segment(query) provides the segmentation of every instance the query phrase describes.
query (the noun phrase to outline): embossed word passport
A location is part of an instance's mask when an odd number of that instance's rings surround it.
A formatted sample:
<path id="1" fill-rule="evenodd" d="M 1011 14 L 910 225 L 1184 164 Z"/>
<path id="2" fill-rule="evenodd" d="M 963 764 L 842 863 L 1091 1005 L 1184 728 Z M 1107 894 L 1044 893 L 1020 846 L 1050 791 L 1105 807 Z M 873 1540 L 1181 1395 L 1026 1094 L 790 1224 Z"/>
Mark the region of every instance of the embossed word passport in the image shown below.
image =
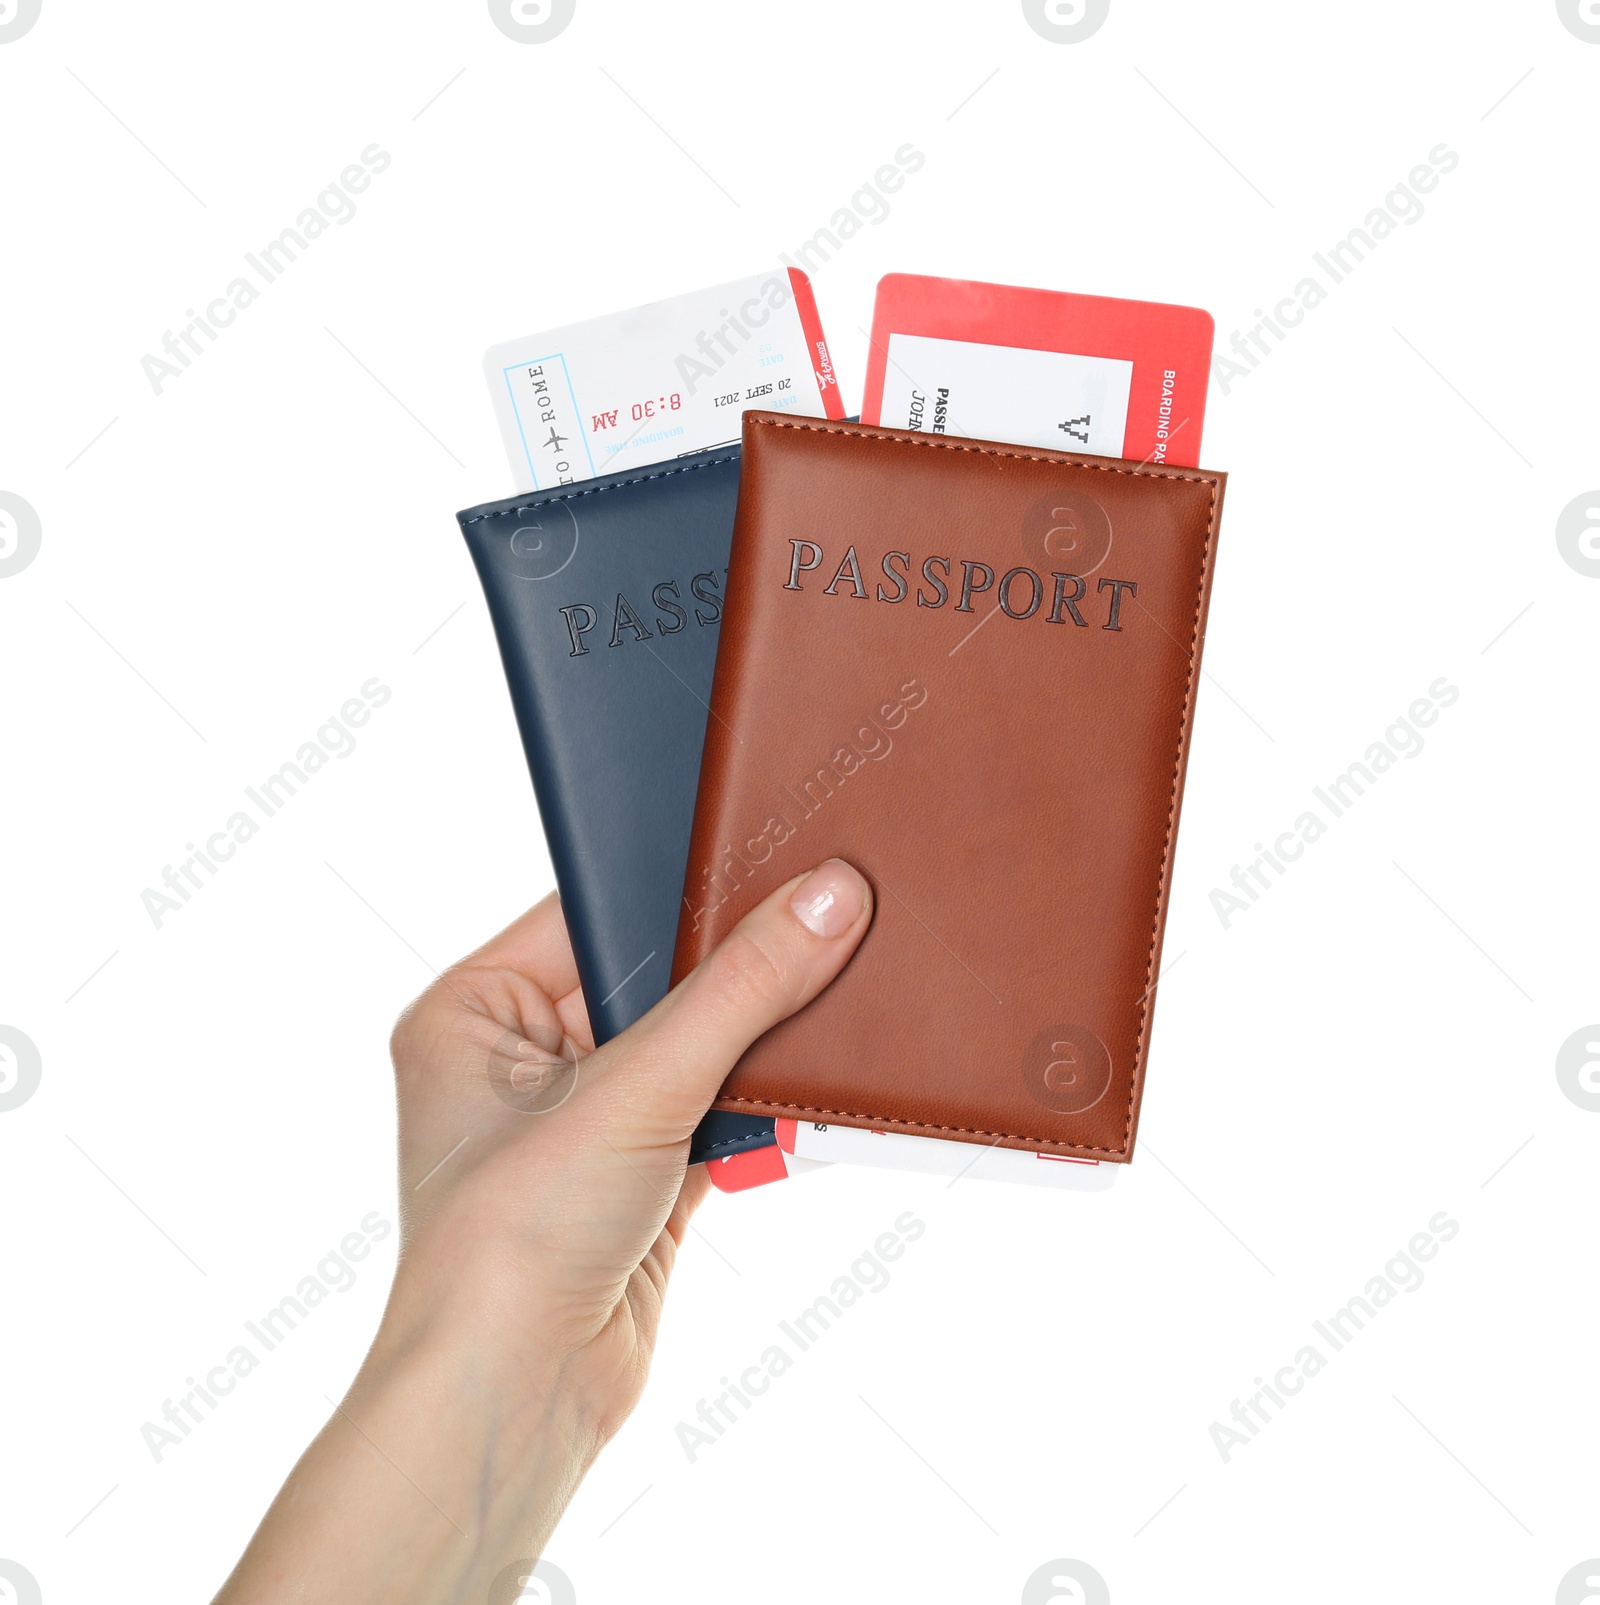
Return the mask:
<path id="1" fill-rule="evenodd" d="M 745 416 L 742 480 L 672 977 L 678 980 L 765 894 L 829 855 L 855 863 L 875 889 L 875 922 L 843 974 L 808 1007 L 755 1042 L 724 1085 L 716 1109 L 1125 1162 L 1134 1147 L 1224 486 L 1223 474 L 754 411 Z"/>

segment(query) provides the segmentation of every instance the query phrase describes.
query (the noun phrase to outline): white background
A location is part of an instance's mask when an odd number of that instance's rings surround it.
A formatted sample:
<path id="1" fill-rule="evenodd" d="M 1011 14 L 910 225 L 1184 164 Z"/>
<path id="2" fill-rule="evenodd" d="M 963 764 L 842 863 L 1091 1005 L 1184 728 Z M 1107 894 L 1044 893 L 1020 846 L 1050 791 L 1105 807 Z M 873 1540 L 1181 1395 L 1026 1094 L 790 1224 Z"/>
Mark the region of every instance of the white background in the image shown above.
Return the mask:
<path id="1" fill-rule="evenodd" d="M 1283 297 L 1441 141 L 1460 165 L 1253 373 L 1212 394 L 1203 461 L 1231 476 L 1138 1158 L 1111 1194 L 1094 1198 L 840 1169 L 709 1205 L 678 1273 L 647 1398 L 583 1486 L 548 1551 L 584 1600 L 1018 1599 L 1035 1568 L 1063 1556 L 1097 1568 L 1115 1601 L 1551 1600 L 1568 1569 L 1600 1551 L 1595 1246 L 1600 1118 L 1563 1095 L 1554 1068 L 1561 1042 L 1597 1018 L 1594 689 L 1599 584 L 1561 559 L 1557 515 L 1596 484 L 1593 119 L 1600 50 L 1563 27 L 1554 4 L 1298 7 L 1121 0 L 1086 42 L 1047 42 L 1015 5 L 583 1 L 562 37 L 532 47 L 503 37 L 483 6 L 45 3 L 37 27 L 0 51 L 5 316 L 0 381 L 0 484 L 39 512 L 41 554 L 0 586 L 5 828 L 0 1016 L 41 1051 L 40 1090 L 0 1119 L 0 1554 L 36 1576 L 45 1601 L 208 1598 L 360 1358 L 382 1304 L 394 1237 L 158 1465 L 140 1431 L 371 1211 L 395 1219 L 388 1025 L 427 979 L 552 884 L 486 613 L 451 514 L 510 488 L 478 361 L 490 343 L 757 270 L 814 235 L 908 141 L 927 163 L 812 279 L 849 406 L 858 406 L 874 282 L 887 270 L 923 271 L 1202 305 L 1226 338 Z M 927 1224 L 882 1291 L 866 1297 L 694 1465 L 673 1432 L 907 1209 Z M 159 930 L 140 897 L 373 675 L 394 694 L 337 760 Z M 347 224 L 332 228 L 159 397 L 139 364 L 374 141 L 393 156 Z M 1444 675 L 1460 700 L 1268 893 L 1224 930 L 1208 896 Z M 1286 1409 L 1225 1465 L 1209 1432 L 1442 1210 L 1460 1234 Z"/>

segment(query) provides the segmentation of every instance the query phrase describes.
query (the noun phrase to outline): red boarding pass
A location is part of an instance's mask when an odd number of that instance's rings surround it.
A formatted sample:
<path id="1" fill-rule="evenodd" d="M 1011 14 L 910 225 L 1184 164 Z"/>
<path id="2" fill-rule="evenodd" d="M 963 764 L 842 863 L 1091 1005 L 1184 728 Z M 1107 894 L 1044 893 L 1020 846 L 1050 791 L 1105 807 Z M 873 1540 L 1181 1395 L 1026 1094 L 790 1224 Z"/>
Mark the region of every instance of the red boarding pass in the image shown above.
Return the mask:
<path id="1" fill-rule="evenodd" d="M 1198 465 L 1214 328 L 1210 314 L 1196 308 L 906 274 L 890 274 L 878 285 L 862 414 L 863 423 L 1189 467 Z"/>

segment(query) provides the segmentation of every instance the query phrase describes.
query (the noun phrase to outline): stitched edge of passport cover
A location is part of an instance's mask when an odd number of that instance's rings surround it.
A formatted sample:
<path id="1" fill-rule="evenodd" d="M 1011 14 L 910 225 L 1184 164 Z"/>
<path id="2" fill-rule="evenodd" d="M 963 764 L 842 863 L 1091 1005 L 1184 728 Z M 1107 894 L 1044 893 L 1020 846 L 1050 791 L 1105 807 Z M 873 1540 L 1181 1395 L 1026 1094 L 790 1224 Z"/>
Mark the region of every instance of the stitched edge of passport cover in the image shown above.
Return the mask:
<path id="1" fill-rule="evenodd" d="M 868 426 L 805 421 L 752 413 L 745 417 L 746 438 L 756 429 L 786 429 L 873 440 L 904 450 L 940 450 L 1034 462 L 1138 478 L 1175 480 L 1209 487 L 1210 493 L 1187 651 L 1188 664 L 1171 768 L 1166 822 L 1151 918 L 1151 932 L 1121 1145 L 1110 1147 L 981 1127 L 931 1123 L 868 1110 L 832 1108 L 773 1099 L 721 1096 L 712 1104 L 715 1109 L 805 1119 L 836 1119 L 916 1134 L 970 1141 L 989 1139 L 1054 1152 L 1126 1159 L 1130 1153 L 1145 1071 L 1155 983 L 1155 966 L 1166 915 L 1181 785 L 1192 726 L 1201 645 L 1225 474 L 1161 467 L 950 437 L 936 437 Z M 679 924 L 678 956 L 688 948 L 687 915 L 689 899 L 686 885 L 684 921 Z M 675 956 L 673 978 L 680 975 L 681 957 Z M 741 559 L 737 532 L 733 561 Z M 691 850 L 691 871 L 697 855 Z"/>

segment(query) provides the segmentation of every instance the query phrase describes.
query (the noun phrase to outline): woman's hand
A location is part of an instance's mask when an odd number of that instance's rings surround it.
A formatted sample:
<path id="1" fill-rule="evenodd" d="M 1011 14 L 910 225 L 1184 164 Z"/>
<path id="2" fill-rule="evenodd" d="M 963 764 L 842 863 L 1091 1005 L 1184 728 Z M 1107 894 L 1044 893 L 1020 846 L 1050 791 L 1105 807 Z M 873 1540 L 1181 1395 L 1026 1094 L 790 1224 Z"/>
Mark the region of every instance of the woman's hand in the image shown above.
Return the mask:
<path id="1" fill-rule="evenodd" d="M 804 1005 L 838 974 L 871 922 L 871 892 L 857 871 L 833 859 L 767 897 L 672 993 L 625 1033 L 596 1051 L 560 908 L 553 895 L 434 983 L 402 1018 L 392 1038 L 399 1099 L 402 1255 L 378 1337 L 348 1397 L 288 1478 L 218 1603 L 484 1600 L 493 1578 L 514 1560 L 537 1555 L 595 1454 L 631 1411 L 644 1385 L 673 1259 L 709 1182 L 687 1166 L 688 1138 L 736 1060 L 760 1034 Z"/>

